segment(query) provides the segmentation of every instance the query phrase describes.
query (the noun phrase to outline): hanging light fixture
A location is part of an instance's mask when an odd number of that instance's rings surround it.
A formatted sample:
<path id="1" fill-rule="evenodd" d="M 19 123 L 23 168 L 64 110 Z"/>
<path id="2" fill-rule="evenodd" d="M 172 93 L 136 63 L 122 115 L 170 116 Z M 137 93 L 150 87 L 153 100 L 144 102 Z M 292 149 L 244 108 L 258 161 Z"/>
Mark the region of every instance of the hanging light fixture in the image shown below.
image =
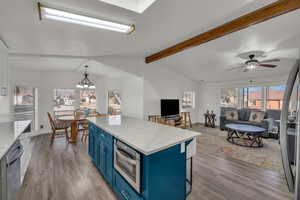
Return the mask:
<path id="1" fill-rule="evenodd" d="M 77 88 L 84 89 L 94 89 L 96 88 L 94 83 L 91 81 L 90 81 L 88 77 L 89 75 L 87 71 L 88 71 L 88 66 L 85 66 L 84 78 L 77 84 Z"/>

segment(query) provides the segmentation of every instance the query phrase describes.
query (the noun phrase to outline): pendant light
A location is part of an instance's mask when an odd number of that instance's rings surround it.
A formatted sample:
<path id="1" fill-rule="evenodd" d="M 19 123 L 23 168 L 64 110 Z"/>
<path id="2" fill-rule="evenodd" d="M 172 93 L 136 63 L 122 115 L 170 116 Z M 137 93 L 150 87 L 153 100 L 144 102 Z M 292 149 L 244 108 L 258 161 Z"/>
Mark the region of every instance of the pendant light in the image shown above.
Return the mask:
<path id="1" fill-rule="evenodd" d="M 96 88 L 94 83 L 91 81 L 90 80 L 88 77 L 89 75 L 87 71 L 88 71 L 88 66 L 85 66 L 85 71 L 83 75 L 84 75 L 84 78 L 77 84 L 77 88 L 84 89 L 94 89 Z"/>

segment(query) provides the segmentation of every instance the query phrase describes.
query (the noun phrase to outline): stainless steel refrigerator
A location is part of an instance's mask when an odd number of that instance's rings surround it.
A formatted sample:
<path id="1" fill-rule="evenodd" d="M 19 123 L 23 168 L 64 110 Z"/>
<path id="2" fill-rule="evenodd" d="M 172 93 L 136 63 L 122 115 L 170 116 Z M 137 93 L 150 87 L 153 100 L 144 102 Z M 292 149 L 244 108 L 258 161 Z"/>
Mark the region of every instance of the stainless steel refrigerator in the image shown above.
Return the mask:
<path id="1" fill-rule="evenodd" d="M 283 101 L 282 108 L 280 124 L 280 142 L 282 159 L 285 175 L 287 182 L 289 190 L 294 193 L 294 200 L 300 200 L 300 179 L 299 175 L 300 169 L 300 145 L 299 128 L 300 112 L 299 103 L 300 99 L 299 90 L 300 86 L 299 82 L 300 78 L 299 67 L 299 60 L 297 60 L 290 73 L 286 84 L 286 88 Z"/>

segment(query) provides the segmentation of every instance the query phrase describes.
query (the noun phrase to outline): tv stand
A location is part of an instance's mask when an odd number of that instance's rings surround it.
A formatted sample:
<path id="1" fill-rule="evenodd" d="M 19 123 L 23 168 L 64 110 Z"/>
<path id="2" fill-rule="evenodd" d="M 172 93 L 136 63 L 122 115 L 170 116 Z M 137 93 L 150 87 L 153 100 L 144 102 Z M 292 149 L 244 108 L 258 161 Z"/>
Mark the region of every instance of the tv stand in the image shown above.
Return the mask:
<path id="1" fill-rule="evenodd" d="M 163 116 L 161 117 L 167 120 L 177 120 L 181 118 L 180 115 L 171 115 L 167 116 Z"/>

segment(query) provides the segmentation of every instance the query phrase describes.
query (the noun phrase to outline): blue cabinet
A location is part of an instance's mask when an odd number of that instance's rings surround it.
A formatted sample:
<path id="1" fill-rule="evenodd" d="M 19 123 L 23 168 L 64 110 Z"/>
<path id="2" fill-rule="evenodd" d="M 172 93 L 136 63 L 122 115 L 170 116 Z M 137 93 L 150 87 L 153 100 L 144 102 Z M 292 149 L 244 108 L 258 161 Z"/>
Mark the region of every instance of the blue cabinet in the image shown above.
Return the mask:
<path id="1" fill-rule="evenodd" d="M 91 123 L 89 125 L 89 154 L 97 168 L 99 169 L 101 173 L 104 177 L 109 183 L 112 183 L 112 179 L 113 159 L 113 137 L 104 131 L 96 127 Z"/>
<path id="2" fill-rule="evenodd" d="M 90 132 L 89 137 L 89 154 L 92 159 L 93 163 L 97 165 L 96 148 L 97 138 L 96 140 L 95 128 L 92 124 L 90 127 L 89 125 L 89 134 Z"/>
<path id="3" fill-rule="evenodd" d="M 135 191 L 123 178 L 116 170 L 113 170 L 113 187 L 116 192 L 118 196 L 121 200 L 140 200 L 142 199 Z"/>

